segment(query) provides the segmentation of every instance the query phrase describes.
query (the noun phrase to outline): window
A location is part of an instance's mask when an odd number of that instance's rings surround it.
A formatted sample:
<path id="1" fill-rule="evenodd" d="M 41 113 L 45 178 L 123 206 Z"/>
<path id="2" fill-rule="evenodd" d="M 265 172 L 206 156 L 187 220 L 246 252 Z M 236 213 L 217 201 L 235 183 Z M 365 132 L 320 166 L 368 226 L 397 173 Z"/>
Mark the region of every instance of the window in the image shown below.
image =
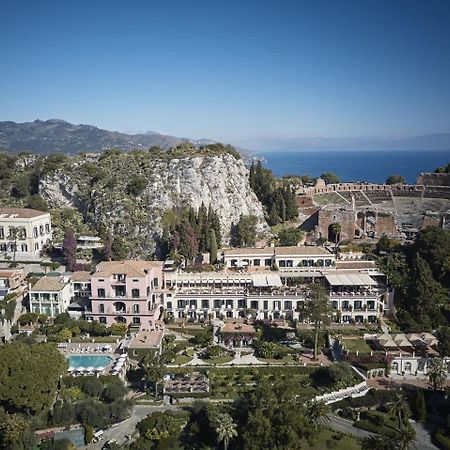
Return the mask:
<path id="1" fill-rule="evenodd" d="M 267 259 L 266 260 L 265 258 L 264 263 L 266 267 L 270 267 L 272 264 L 272 259 L 270 258 Z"/>
<path id="2" fill-rule="evenodd" d="M 171 302 L 167 302 L 167 309 L 172 309 L 172 302 L 170 301 Z"/>
<path id="3" fill-rule="evenodd" d="M 133 317 L 133 324 L 139 325 L 141 322 L 139 317 Z"/>
<path id="4" fill-rule="evenodd" d="M 3 239 L 5 237 L 4 232 L 4 227 L 0 227 L 0 239 Z"/>
<path id="5" fill-rule="evenodd" d="M 253 263 L 255 267 L 256 266 L 260 266 L 261 264 L 261 260 L 259 259 L 254 259 Z"/>
<path id="6" fill-rule="evenodd" d="M 229 308 L 233 308 L 234 304 L 233 300 L 232 299 L 228 299 L 227 301 L 226 299 L 226 307 Z"/>
<path id="7" fill-rule="evenodd" d="M 38 231 L 37 227 L 34 227 L 33 230 L 33 237 L 36 237 L 34 238 L 38 237 Z"/>
<path id="8" fill-rule="evenodd" d="M 106 317 L 99 317 L 99 323 L 106 324 L 107 322 Z"/>
<path id="9" fill-rule="evenodd" d="M 0 244 L 0 251 L 5 252 L 7 251 L 7 245 L 5 244 Z"/>
<path id="10" fill-rule="evenodd" d="M 279 267 L 286 267 L 286 261 L 284 260 L 279 260 Z"/>
<path id="11" fill-rule="evenodd" d="M 276 310 L 280 310 L 281 308 L 281 301 L 274 301 L 274 309 Z"/>
<path id="12" fill-rule="evenodd" d="M 159 281 L 157 277 L 156 276 L 153 280 L 153 285 L 155 288 L 159 286 Z"/>
<path id="13" fill-rule="evenodd" d="M 105 298 L 105 289 L 101 288 L 99 288 L 97 292 L 98 299 L 99 298 Z"/>
<path id="14" fill-rule="evenodd" d="M 138 289 L 132 289 L 132 297 L 135 298 L 139 298 L 140 294 L 140 290 Z"/>
<path id="15" fill-rule="evenodd" d="M 239 299 L 238 302 L 238 308 L 245 308 L 246 306 L 246 300 L 244 299 Z"/>
<path id="16" fill-rule="evenodd" d="M 44 229 L 43 225 L 40 225 L 39 229 L 40 235 L 43 235 L 44 233 Z"/>
<path id="17" fill-rule="evenodd" d="M 251 301 L 250 303 L 250 307 L 253 309 L 258 309 L 258 301 Z"/>
<path id="18" fill-rule="evenodd" d="M 134 282 L 138 282 L 140 280 L 136 279 L 131 280 Z"/>
<path id="19" fill-rule="evenodd" d="M 36 251 L 39 250 L 39 243 L 35 243 L 35 249 Z"/>
<path id="20" fill-rule="evenodd" d="M 207 300 L 203 299 L 202 302 L 202 309 L 209 309 L 209 300 Z"/>
<path id="21" fill-rule="evenodd" d="M 26 239 L 27 235 L 26 237 L 26 229 L 22 227 L 19 230 L 19 231 L 18 235 L 19 239 L 23 240 Z"/>
<path id="22" fill-rule="evenodd" d="M 21 250 L 22 252 L 26 252 L 28 251 L 28 247 L 27 244 L 22 244 L 21 246 Z"/>
<path id="23" fill-rule="evenodd" d="M 105 305 L 103 304 L 99 304 L 99 313 L 103 313 L 101 314 L 105 313 Z"/>
<path id="24" fill-rule="evenodd" d="M 184 308 L 185 306 L 185 301 L 183 300 L 178 300 L 178 308 Z"/>
<path id="25" fill-rule="evenodd" d="M 263 308 L 264 310 L 268 310 L 269 309 L 268 306 L 268 302 L 266 299 L 263 303 Z"/>
<path id="26" fill-rule="evenodd" d="M 286 263 L 286 267 L 293 267 L 293 260 L 287 260 Z"/>
<path id="27" fill-rule="evenodd" d="M 214 302 L 214 308 L 217 309 L 221 308 L 222 304 L 222 300 L 219 300 L 215 299 Z"/>
<path id="28" fill-rule="evenodd" d="M 284 304 L 284 309 L 287 310 L 291 310 L 292 308 L 292 301 L 285 301 Z"/>
<path id="29" fill-rule="evenodd" d="M 50 226 L 47 222 L 47 224 L 45 224 L 45 230 L 47 234 L 50 233 Z"/>
<path id="30" fill-rule="evenodd" d="M 138 314 L 139 314 L 139 304 L 134 304 L 133 307 L 133 313 Z"/>

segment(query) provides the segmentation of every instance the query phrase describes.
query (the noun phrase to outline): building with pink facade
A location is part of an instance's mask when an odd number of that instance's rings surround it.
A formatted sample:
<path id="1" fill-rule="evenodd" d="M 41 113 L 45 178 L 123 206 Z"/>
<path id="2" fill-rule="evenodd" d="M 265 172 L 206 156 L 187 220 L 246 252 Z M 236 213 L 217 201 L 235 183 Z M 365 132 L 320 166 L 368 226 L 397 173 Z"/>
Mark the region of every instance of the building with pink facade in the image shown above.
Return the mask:
<path id="1" fill-rule="evenodd" d="M 113 261 L 103 262 L 98 265 L 95 272 L 91 276 L 91 312 L 87 314 L 87 319 L 96 320 L 109 326 L 114 323 L 123 323 L 129 325 L 151 329 L 155 328 L 155 323 L 161 319 L 163 302 L 162 295 L 162 262 L 129 260 L 130 261 Z"/>

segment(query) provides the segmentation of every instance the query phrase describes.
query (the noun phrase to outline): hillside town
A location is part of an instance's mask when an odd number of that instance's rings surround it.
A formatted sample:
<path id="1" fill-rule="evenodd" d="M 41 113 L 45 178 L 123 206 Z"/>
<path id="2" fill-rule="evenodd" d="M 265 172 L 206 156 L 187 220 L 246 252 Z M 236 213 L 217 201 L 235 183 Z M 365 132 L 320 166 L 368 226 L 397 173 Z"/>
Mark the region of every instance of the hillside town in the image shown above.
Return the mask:
<path id="1" fill-rule="evenodd" d="M 0 208 L 0 247 L 4 260 L 0 263 L 1 339 L 4 344 L 32 342 L 52 345 L 61 359 L 58 371 L 65 384 L 59 388 L 49 427 L 33 430 L 36 442 L 70 441 L 76 448 L 138 448 L 150 440 L 139 420 L 169 411 L 173 426 L 186 426 L 186 409 L 201 398 L 209 404 L 222 404 L 243 395 L 255 381 L 265 384 L 272 377 L 291 378 L 311 408 L 321 407 L 329 430 L 350 436 L 343 439 L 375 439 L 378 416 L 388 423 L 389 412 L 370 413 L 383 397 L 394 403 L 391 394 L 398 391 L 440 393 L 450 388 L 449 334 L 444 327 L 437 330 L 405 318 L 397 280 L 389 265 L 400 245 L 415 245 L 424 237 L 448 240 L 447 213 L 436 201 L 448 202 L 448 187 L 407 186 L 326 185 L 319 179 L 316 184 L 297 193 L 299 231 L 292 245 L 281 245 L 273 236 L 252 245 L 226 246 L 188 257 L 175 248 L 164 260 L 116 259 L 107 248 L 109 239 L 81 233 L 61 242 L 55 241 L 51 213 L 27 208 Z M 117 404 L 118 412 L 80 420 L 88 404 L 66 397 L 71 389 L 79 389 L 85 399 L 96 382 Z M 437 210 L 435 221 L 407 227 L 397 199 L 416 199 L 419 191 L 423 203 L 430 188 Z M 414 425 L 420 448 L 435 448 L 418 420 Z M 54 410 L 72 404 L 81 410 L 58 418 Z M 348 193 L 350 204 L 344 209 L 355 217 L 353 225 L 344 223 L 342 208 Z M 373 222 L 367 213 L 362 218 L 363 200 L 378 211 Z M 389 206 L 397 209 L 389 226 L 384 212 Z M 106 257 L 86 262 L 86 256 L 98 253 Z M 100 397 L 97 408 L 110 404 Z M 311 227 L 314 214 L 321 219 Z M 432 397 L 439 405 L 443 398 Z"/>

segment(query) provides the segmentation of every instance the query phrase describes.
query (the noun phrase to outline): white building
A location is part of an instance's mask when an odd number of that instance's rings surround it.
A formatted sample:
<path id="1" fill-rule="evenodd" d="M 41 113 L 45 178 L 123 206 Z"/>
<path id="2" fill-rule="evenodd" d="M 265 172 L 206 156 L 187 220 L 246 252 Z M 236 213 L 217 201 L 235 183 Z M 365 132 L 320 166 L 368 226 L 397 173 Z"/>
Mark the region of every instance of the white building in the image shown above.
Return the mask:
<path id="1" fill-rule="evenodd" d="M 270 267 L 275 264 L 280 268 L 309 267 L 331 267 L 335 260 L 335 255 L 321 247 L 313 246 L 281 246 L 283 247 L 245 248 L 234 248 L 222 250 L 221 255 L 226 266 L 230 268 L 242 266 L 261 267 Z"/>
<path id="2" fill-rule="evenodd" d="M 250 314 L 260 320 L 294 319 L 303 320 L 302 312 L 305 301 L 308 301 L 310 286 L 313 281 L 321 280 L 327 288 L 330 301 L 335 310 L 334 321 L 341 323 L 355 323 L 376 322 L 387 308 L 389 296 L 385 275 L 372 269 L 337 269 L 333 267 L 309 270 L 303 267 L 296 269 L 289 269 L 277 271 L 265 270 L 242 271 L 228 270 L 221 272 L 173 272 L 164 274 L 166 291 L 164 298 L 164 306 L 166 311 L 177 319 L 195 320 L 213 318 L 227 319 L 245 318 Z"/>
<path id="3" fill-rule="evenodd" d="M 54 317 L 67 311 L 73 296 L 73 287 L 69 280 L 69 277 L 61 276 L 44 276 L 38 280 L 34 286 L 29 289 L 29 297 L 30 311 L 34 313 L 47 315 L 51 317 Z"/>
<path id="4" fill-rule="evenodd" d="M 50 243 L 52 234 L 50 213 L 30 209 L 20 208 L 0 208 L 0 252 L 12 257 L 16 249 L 16 259 L 28 259 L 39 256 L 44 246 Z"/>

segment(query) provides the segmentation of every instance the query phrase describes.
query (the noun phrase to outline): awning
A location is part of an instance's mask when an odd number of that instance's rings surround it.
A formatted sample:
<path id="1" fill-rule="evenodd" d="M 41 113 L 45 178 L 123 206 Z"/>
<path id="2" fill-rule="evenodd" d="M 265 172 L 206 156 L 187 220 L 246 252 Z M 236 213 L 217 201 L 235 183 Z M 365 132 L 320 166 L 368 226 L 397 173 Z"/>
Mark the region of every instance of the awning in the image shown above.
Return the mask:
<path id="1" fill-rule="evenodd" d="M 282 284 L 281 279 L 279 274 L 272 273 L 268 274 L 263 273 L 259 273 L 257 274 L 253 274 L 252 278 L 253 280 L 253 286 L 256 287 L 278 287 L 282 286 Z"/>
<path id="2" fill-rule="evenodd" d="M 346 274 L 325 274 L 325 277 L 328 283 L 332 286 L 376 286 L 377 282 L 367 274 L 356 273 Z"/>

